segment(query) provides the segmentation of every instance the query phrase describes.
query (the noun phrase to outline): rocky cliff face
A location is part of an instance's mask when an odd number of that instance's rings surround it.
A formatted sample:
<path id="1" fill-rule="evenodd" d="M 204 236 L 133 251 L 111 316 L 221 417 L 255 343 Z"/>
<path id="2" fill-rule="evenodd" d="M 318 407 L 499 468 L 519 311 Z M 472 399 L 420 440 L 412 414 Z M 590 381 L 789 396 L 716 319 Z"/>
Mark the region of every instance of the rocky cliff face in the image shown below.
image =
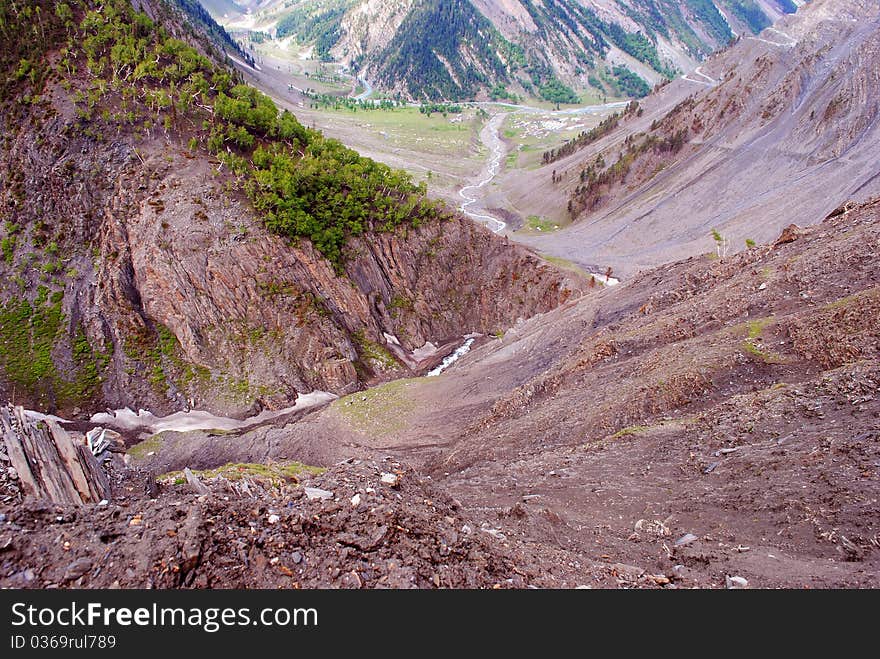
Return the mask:
<path id="1" fill-rule="evenodd" d="M 340 25 L 342 33 L 346 36 L 343 42 L 337 45 L 334 53 L 352 61 L 357 60 L 382 49 L 391 41 L 411 8 L 414 0 L 397 0 L 393 1 L 368 0 L 357 5 L 343 17 Z"/>
<path id="2" fill-rule="evenodd" d="M 187 133 L 147 123 L 135 129 L 101 116 L 91 117 L 74 100 L 89 89 L 79 78 L 51 75 L 36 97 L 37 84 L 17 83 L 4 107 L 5 135 L 0 147 L 0 217 L 4 222 L 0 314 L 2 385 L 4 397 L 44 410 L 71 413 L 74 407 L 129 406 L 168 411 L 194 405 L 227 413 L 244 412 L 255 403 L 280 406 L 315 388 L 345 394 L 367 382 L 414 372 L 433 354 L 430 347 L 450 344 L 469 332 L 500 332 L 521 318 L 555 307 L 581 286 L 526 252 L 457 216 L 350 238 L 343 270 L 336 269 L 305 239 L 295 242 L 267 231 L 236 177 L 219 161 L 186 143 Z"/>

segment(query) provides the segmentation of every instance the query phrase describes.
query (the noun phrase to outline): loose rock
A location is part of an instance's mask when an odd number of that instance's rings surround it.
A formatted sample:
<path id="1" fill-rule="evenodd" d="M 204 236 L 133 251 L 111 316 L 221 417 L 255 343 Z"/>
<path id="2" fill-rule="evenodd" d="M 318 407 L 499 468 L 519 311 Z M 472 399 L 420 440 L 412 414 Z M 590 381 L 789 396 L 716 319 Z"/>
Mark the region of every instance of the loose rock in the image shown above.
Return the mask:
<path id="1" fill-rule="evenodd" d="M 727 589 L 744 589 L 748 588 L 749 584 L 748 580 L 740 576 L 726 576 L 726 585 Z"/>
<path id="2" fill-rule="evenodd" d="M 674 544 L 676 547 L 680 547 L 688 545 L 699 539 L 695 534 L 688 533 L 676 540 Z"/>
<path id="3" fill-rule="evenodd" d="M 398 487 L 400 483 L 400 477 L 398 474 L 390 473 L 383 473 L 380 478 L 380 482 L 385 485 L 392 487 Z"/>
<path id="4" fill-rule="evenodd" d="M 67 582 L 76 580 L 89 572 L 93 564 L 91 560 L 87 558 L 81 558 L 68 565 L 64 572 L 63 581 Z"/>
<path id="5" fill-rule="evenodd" d="M 305 487 L 304 490 L 306 497 L 310 500 L 315 500 L 319 499 L 324 500 L 332 499 L 334 495 L 333 492 L 319 488 L 311 487 Z"/>

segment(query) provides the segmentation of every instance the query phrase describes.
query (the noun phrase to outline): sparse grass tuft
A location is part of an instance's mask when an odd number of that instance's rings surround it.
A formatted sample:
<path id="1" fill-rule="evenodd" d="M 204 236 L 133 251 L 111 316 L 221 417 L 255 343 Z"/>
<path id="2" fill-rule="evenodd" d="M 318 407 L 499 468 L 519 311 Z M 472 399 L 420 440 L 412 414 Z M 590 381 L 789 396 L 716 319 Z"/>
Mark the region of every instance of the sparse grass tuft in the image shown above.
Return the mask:
<path id="1" fill-rule="evenodd" d="M 297 462 L 273 462 L 268 464 L 246 463 L 230 463 L 214 469 L 193 471 L 194 475 L 203 480 L 210 480 L 221 477 L 231 481 L 237 481 L 246 478 L 251 478 L 267 481 L 271 484 L 277 486 L 287 483 L 298 483 L 302 475 L 307 474 L 317 475 L 326 472 L 324 468 L 307 465 Z M 179 485 L 186 482 L 182 471 L 177 471 L 158 476 L 157 481 L 167 484 Z"/>
<path id="2" fill-rule="evenodd" d="M 753 340 L 759 338 L 764 328 L 771 322 L 771 318 L 763 318 L 747 322 L 748 334 L 748 339 Z"/>
<path id="3" fill-rule="evenodd" d="M 158 453 L 161 449 L 164 443 L 164 437 L 162 433 L 159 433 L 129 448 L 127 452 L 134 461 L 142 461 L 146 459 L 149 453 Z"/>
<path id="4" fill-rule="evenodd" d="M 764 329 L 773 322 L 773 317 L 768 317 L 753 320 L 733 328 L 736 333 L 746 332 L 746 338 L 741 345 L 741 349 L 747 354 L 767 364 L 777 364 L 784 363 L 785 359 L 781 356 L 772 352 L 763 350 L 759 345 Z"/>
<path id="5" fill-rule="evenodd" d="M 615 440 L 647 431 L 649 429 L 647 426 L 633 425 L 622 429 L 611 435 L 610 439 Z"/>
<path id="6" fill-rule="evenodd" d="M 401 379 L 338 399 L 331 404 L 331 409 L 335 410 L 352 428 L 361 433 L 376 436 L 382 436 L 392 434 L 405 428 L 409 417 L 416 408 L 417 404 L 412 395 L 413 389 L 419 385 L 420 379 Z"/>

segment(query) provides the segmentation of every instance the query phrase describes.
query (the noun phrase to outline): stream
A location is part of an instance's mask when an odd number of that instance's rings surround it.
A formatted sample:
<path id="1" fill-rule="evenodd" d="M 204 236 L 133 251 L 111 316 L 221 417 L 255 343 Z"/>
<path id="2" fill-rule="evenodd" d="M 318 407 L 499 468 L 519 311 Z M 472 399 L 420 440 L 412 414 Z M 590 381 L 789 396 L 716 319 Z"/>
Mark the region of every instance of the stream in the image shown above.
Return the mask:
<path id="1" fill-rule="evenodd" d="M 443 359 L 442 363 L 427 373 L 427 377 L 435 377 L 440 375 L 453 364 L 469 352 L 475 341 L 475 336 L 469 336 L 463 344 L 452 353 L 447 356 Z"/>
<path id="2" fill-rule="evenodd" d="M 464 200 L 459 209 L 469 217 L 488 226 L 494 233 L 499 233 L 505 230 L 507 226 L 505 222 L 491 215 L 476 213 L 468 209 L 482 197 L 473 194 L 486 186 L 496 177 L 500 170 L 502 160 L 505 155 L 506 148 L 499 135 L 499 130 L 504 120 L 511 113 L 499 113 L 492 117 L 481 132 L 481 138 L 490 150 L 490 158 L 484 171 L 483 177 L 479 183 L 466 186 L 461 189 L 459 193 Z"/>

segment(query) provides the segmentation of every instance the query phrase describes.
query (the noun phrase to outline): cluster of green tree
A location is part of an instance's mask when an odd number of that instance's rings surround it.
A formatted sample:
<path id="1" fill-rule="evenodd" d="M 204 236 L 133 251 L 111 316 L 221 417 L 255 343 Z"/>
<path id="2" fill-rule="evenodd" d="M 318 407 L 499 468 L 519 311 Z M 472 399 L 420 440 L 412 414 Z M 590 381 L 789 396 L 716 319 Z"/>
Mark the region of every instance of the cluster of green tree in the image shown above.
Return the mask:
<path id="1" fill-rule="evenodd" d="M 406 103 L 400 99 L 391 99 L 371 100 L 357 99 L 329 94 L 322 94 L 312 91 L 308 91 L 306 95 L 311 99 L 311 107 L 314 109 L 324 109 L 356 111 L 366 111 L 377 110 L 392 111 L 402 107 L 406 107 Z"/>
<path id="2" fill-rule="evenodd" d="M 764 29 L 772 24 L 771 21 L 754 0 L 728 0 L 732 13 L 745 23 L 754 34 L 758 34 Z"/>
<path id="3" fill-rule="evenodd" d="M 670 29 L 664 17 L 668 12 L 678 17 L 677 26 L 690 33 L 696 47 L 702 45 L 698 37 L 689 27 L 676 4 L 671 0 L 636 0 L 621 6 L 629 17 L 643 28 L 643 32 L 629 32 L 618 23 L 604 20 L 593 10 L 574 0 L 544 0 L 539 4 L 531 0 L 523 0 L 522 4 L 538 27 L 541 41 L 553 40 L 557 34 L 575 34 L 579 44 L 574 53 L 578 60 L 581 75 L 590 71 L 588 80 L 591 85 L 604 93 L 609 89 L 614 93 L 627 96 L 641 97 L 646 93 L 647 85 L 633 74 L 621 71 L 619 76 L 611 75 L 602 80 L 595 64 L 595 56 L 605 58 L 612 44 L 656 70 L 668 79 L 672 79 L 678 74 L 674 67 L 662 61 L 656 48 L 656 34 L 669 38 Z M 531 71 L 545 63 L 542 54 L 532 52 Z M 533 74 L 532 78 L 538 88 L 546 82 L 546 76 Z"/>
<path id="4" fill-rule="evenodd" d="M 517 103 L 520 101 L 520 97 L 516 94 L 508 90 L 503 83 L 498 83 L 489 90 L 489 98 L 494 101 L 508 101 L 513 103 Z"/>
<path id="5" fill-rule="evenodd" d="M 615 65 L 611 70 L 612 78 L 606 78 L 612 85 L 620 95 L 633 98 L 641 98 L 647 95 L 651 92 L 651 88 L 647 82 L 627 67 L 623 65 Z"/>
<path id="6" fill-rule="evenodd" d="M 602 83 L 601 79 L 594 74 L 590 74 L 588 77 L 588 84 L 598 90 L 604 93 L 606 89 Z"/>
<path id="7" fill-rule="evenodd" d="M 427 201 L 425 185 L 414 186 L 409 175 L 362 157 L 334 140 L 313 138 L 301 156 L 278 144 L 258 148 L 252 153 L 253 176 L 245 186 L 255 206 L 264 215 L 266 226 L 274 232 L 293 237 L 305 237 L 340 270 L 345 259 L 344 248 L 349 236 L 358 236 L 368 231 L 390 231 L 402 224 L 414 226 L 437 217 L 442 212 L 438 202 Z"/>
<path id="8" fill-rule="evenodd" d="M 500 56 L 503 62 L 505 62 L 512 73 L 527 66 L 528 61 L 526 53 L 522 46 L 519 45 L 502 38 L 503 39 L 496 39 L 496 46 L 500 48 Z"/>
<path id="9" fill-rule="evenodd" d="M 331 61 L 330 51 L 340 39 L 340 27 L 341 21 L 347 9 L 351 6 L 351 2 L 347 0 L 337 0 L 319 11 L 309 6 L 296 8 L 279 21 L 276 30 L 277 38 L 283 38 L 294 34 L 299 43 L 315 43 L 315 50 L 318 57 L 323 61 Z"/>
<path id="10" fill-rule="evenodd" d="M 413 98 L 440 99 L 456 101 L 474 98 L 479 88 L 498 80 L 507 80 L 508 75 L 505 62 L 500 58 L 506 54 L 520 62 L 520 51 L 510 46 L 485 17 L 466 0 L 425 0 L 410 11 L 399 27 L 390 43 L 376 59 L 379 66 L 376 79 L 391 87 L 403 80 Z M 480 68 L 475 67 L 474 62 L 480 62 Z"/>
<path id="11" fill-rule="evenodd" d="M 659 33 L 663 33 L 666 38 L 670 38 L 673 34 L 679 41 L 685 45 L 689 54 L 696 59 L 702 59 L 713 53 L 713 47 L 707 43 L 702 36 L 697 34 L 683 14 L 683 10 L 687 6 L 680 0 L 657 0 L 658 8 L 662 8 L 662 15 L 658 21 L 650 21 L 649 24 Z M 705 25 L 704 31 L 710 33 L 712 29 Z M 693 12 L 688 11 L 689 15 L 694 16 Z"/>
<path id="12" fill-rule="evenodd" d="M 0 49 L 0 102 L 16 97 L 15 90 L 28 85 L 35 93 L 23 95 L 22 100 L 28 102 L 38 96 L 51 69 L 46 53 L 53 44 L 62 39 L 73 27 L 74 14 L 69 4 L 41 1 L 26 3 L 0 2 L 0 35 L 4 44 Z"/>
<path id="13" fill-rule="evenodd" d="M 656 49 L 655 34 L 659 33 L 668 38 L 669 29 L 656 3 L 665 0 L 651 0 L 623 5 L 624 11 L 639 25 L 644 26 L 644 32 L 629 32 L 616 22 L 603 20 L 594 10 L 572 0 L 548 0 L 538 6 L 533 2 L 526 0 L 523 4 L 541 30 L 570 33 L 578 36 L 584 47 L 585 63 L 590 68 L 594 67 L 592 55 L 606 56 L 611 43 L 670 79 L 676 75 L 674 68 L 662 62 Z"/>
<path id="14" fill-rule="evenodd" d="M 675 69 L 661 61 L 655 45 L 648 37 L 641 33 L 629 33 L 616 23 L 610 22 L 604 24 L 604 29 L 610 40 L 623 51 L 649 66 L 669 79 L 673 79 L 678 73 Z"/>
<path id="15" fill-rule="evenodd" d="M 603 157 L 600 153 L 593 162 L 581 171 L 579 184 L 570 195 L 568 203 L 568 211 L 571 218 L 575 218 L 583 212 L 593 210 L 599 206 L 603 199 L 603 195 L 611 186 L 623 182 L 638 157 L 650 151 L 656 154 L 675 154 L 687 143 L 688 129 L 684 128 L 667 136 L 647 135 L 638 144 L 633 136 L 626 139 L 626 151 L 621 153 L 615 163 L 607 167 Z"/>
<path id="16" fill-rule="evenodd" d="M 726 20 L 712 0 L 686 0 L 687 7 L 700 22 L 705 25 L 711 37 L 720 43 L 726 43 L 735 37 L 734 36 Z"/>
<path id="17" fill-rule="evenodd" d="M 62 57 L 57 68 L 62 75 L 75 76 L 79 65 L 88 73 L 89 92 L 84 99 L 81 91 L 75 98 L 81 101 L 80 116 L 84 119 L 92 117 L 103 100 L 115 92 L 114 101 L 105 103 L 104 114 L 112 107 L 119 110 L 117 116 L 132 124 L 145 120 L 149 126 L 159 122 L 167 132 L 172 128 L 197 105 L 206 105 L 215 96 L 229 90 L 234 84 L 233 77 L 227 72 L 215 67 L 211 61 L 185 42 L 169 36 L 163 28 L 158 27 L 145 14 L 133 11 L 130 4 L 121 0 L 108 0 L 100 5 L 81 0 L 82 17 L 61 53 Z"/>
<path id="18" fill-rule="evenodd" d="M 568 156 L 608 134 L 618 126 L 622 118 L 629 116 L 641 116 L 642 109 L 637 101 L 631 101 L 622 113 L 615 113 L 602 120 L 597 126 L 588 131 L 583 131 L 574 138 L 567 141 L 559 147 L 545 151 L 542 155 L 542 162 L 546 165 Z"/>
<path id="19" fill-rule="evenodd" d="M 669 0 L 635 0 L 629 3 L 620 3 L 620 7 L 628 17 L 635 23 L 642 26 L 653 41 L 658 34 L 668 39 L 670 38 L 670 25 L 666 17 L 670 13 L 670 9 L 680 14 L 676 5 Z"/>
<path id="20" fill-rule="evenodd" d="M 445 116 L 448 114 L 458 114 L 462 113 L 463 109 L 461 105 L 448 103 L 422 103 L 419 109 L 420 113 L 424 114 L 430 117 L 433 113 L 439 113 Z"/>
<path id="21" fill-rule="evenodd" d="M 680 116 L 691 111 L 696 105 L 698 100 L 693 96 L 688 96 L 677 104 L 667 113 L 659 119 L 653 121 L 650 127 L 651 132 L 665 126 L 672 126 L 679 122 L 675 120 Z"/>
<path id="22" fill-rule="evenodd" d="M 580 102 L 579 96 L 569 87 L 564 84 L 556 78 L 552 78 L 539 88 L 540 97 L 557 105 L 557 110 L 561 104 L 575 104 Z"/>
<path id="23" fill-rule="evenodd" d="M 576 35 L 581 41 L 585 49 L 591 53 L 595 53 L 603 57 L 607 52 L 609 46 L 604 37 L 603 23 L 594 11 L 585 7 L 581 3 L 571 0 L 543 0 L 540 6 L 531 0 L 523 0 L 523 5 L 537 26 L 542 36 L 542 41 L 553 37 L 554 34 L 565 34 Z"/>

